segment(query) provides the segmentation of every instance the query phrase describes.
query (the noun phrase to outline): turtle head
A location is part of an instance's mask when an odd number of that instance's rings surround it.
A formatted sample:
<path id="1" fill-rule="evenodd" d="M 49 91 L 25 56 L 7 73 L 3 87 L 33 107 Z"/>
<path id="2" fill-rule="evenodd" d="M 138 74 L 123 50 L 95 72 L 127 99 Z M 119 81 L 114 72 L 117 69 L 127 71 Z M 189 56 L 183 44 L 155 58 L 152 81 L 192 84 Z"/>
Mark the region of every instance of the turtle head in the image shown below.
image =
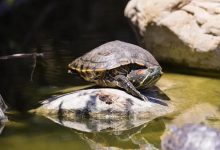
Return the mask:
<path id="1" fill-rule="evenodd" d="M 128 77 L 129 80 L 133 83 L 136 88 L 143 89 L 147 88 L 152 86 L 158 81 L 162 74 L 162 68 L 159 66 L 154 66 L 144 69 L 133 70 L 129 73 L 127 77 Z"/>
<path id="2" fill-rule="evenodd" d="M 69 64 L 68 67 L 68 73 L 73 75 L 75 75 L 73 76 L 78 75 L 78 73 L 75 68 L 74 68 L 72 64 Z"/>

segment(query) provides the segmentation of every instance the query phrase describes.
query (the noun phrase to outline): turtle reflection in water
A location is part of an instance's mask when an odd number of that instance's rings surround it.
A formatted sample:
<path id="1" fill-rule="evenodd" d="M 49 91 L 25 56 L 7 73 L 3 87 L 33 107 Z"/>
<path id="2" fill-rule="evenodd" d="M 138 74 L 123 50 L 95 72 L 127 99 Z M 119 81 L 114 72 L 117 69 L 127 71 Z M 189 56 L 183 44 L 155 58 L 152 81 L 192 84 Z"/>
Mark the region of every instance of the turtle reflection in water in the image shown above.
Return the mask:
<path id="1" fill-rule="evenodd" d="M 125 89 L 129 93 L 130 93 L 134 96 L 138 97 L 145 101 L 149 100 L 137 90 L 141 89 L 145 89 L 154 85 L 158 81 L 162 74 L 162 70 L 159 64 L 155 59 L 149 52 L 142 48 L 138 46 L 131 44 L 119 41 L 113 41 L 102 45 L 96 48 L 82 56 L 76 59 L 68 65 L 69 70 L 70 74 L 76 72 L 87 81 L 94 82 L 98 85 L 108 87 L 119 87 Z"/>

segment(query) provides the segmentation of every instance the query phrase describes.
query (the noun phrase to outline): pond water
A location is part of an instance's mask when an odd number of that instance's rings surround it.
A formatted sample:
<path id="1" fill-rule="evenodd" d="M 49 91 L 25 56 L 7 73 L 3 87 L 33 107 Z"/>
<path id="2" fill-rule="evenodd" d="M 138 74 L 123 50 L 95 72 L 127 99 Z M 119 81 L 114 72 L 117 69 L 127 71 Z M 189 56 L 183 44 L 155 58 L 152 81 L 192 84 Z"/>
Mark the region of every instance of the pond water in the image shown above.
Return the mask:
<path id="1" fill-rule="evenodd" d="M 203 123 L 220 130 L 220 80 L 218 79 L 198 76 L 178 74 L 177 73 L 165 72 L 163 76 L 157 85 L 170 99 L 176 108 L 174 112 L 165 116 L 162 116 L 126 131 L 106 132 L 108 131 L 88 133 L 73 129 L 57 124 L 46 118 L 32 114 L 23 113 L 19 113 L 9 110 L 8 115 L 10 121 L 5 126 L 0 137 L 0 141 L 1 149 L 8 150 L 26 150 L 30 149 L 34 150 L 40 149 L 44 150 L 55 149 L 57 150 L 62 149 L 103 149 L 107 148 L 130 149 L 139 149 L 143 148 L 147 149 L 160 149 L 160 144 L 162 136 L 166 130 L 171 125 L 180 126 L 186 123 Z M 45 93 L 63 93 L 82 88 L 84 87 L 80 87 L 72 88 L 56 87 L 55 90 L 51 90 L 52 87 L 44 88 Z"/>

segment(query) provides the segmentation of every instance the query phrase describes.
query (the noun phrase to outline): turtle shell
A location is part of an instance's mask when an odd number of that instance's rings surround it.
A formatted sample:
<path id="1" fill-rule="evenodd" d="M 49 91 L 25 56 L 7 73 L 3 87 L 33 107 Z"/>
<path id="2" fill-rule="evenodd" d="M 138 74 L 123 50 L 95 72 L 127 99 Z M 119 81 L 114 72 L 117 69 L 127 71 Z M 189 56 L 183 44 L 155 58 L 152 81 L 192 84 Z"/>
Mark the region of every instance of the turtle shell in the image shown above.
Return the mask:
<path id="1" fill-rule="evenodd" d="M 151 66 L 159 66 L 159 64 L 153 56 L 146 50 L 138 46 L 124 42 L 120 41 L 113 41 L 102 45 L 96 48 L 82 56 L 74 60 L 73 62 L 69 64 L 69 68 L 76 70 L 80 72 L 84 71 L 88 72 L 89 71 L 102 71 L 109 70 L 125 65 L 132 64 L 136 64 L 142 66 L 150 67 Z"/>

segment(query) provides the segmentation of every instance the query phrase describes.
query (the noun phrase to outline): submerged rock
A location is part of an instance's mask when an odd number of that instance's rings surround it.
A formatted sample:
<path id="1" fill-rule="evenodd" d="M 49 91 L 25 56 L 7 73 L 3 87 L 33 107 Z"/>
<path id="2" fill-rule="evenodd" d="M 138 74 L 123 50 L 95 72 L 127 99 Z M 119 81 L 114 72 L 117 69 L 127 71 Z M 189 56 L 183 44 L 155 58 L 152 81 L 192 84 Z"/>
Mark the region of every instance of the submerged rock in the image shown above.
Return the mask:
<path id="1" fill-rule="evenodd" d="M 173 111 L 172 105 L 167 101 L 163 101 L 164 96 L 163 94 L 155 96 L 155 93 L 146 92 L 145 95 L 152 101 L 145 102 L 137 98 L 130 95 L 123 91 L 117 89 L 105 88 L 100 89 L 91 89 L 76 91 L 78 92 L 69 93 L 51 98 L 44 101 L 42 106 L 35 110 L 36 113 L 48 116 L 54 116 L 63 117 L 71 119 L 82 119 L 86 118 L 93 119 L 116 120 L 124 118 L 127 119 L 141 119 L 146 118 L 151 119 L 159 116 L 164 115 Z"/>
<path id="2" fill-rule="evenodd" d="M 220 112 L 218 107 L 212 104 L 208 103 L 201 102 L 201 103 L 193 105 L 194 106 L 189 107 L 183 111 L 179 114 L 175 116 L 175 118 L 166 126 L 174 125 L 178 127 L 180 127 L 184 125 L 185 124 L 204 124 L 209 126 L 220 130 Z"/>
<path id="3" fill-rule="evenodd" d="M 220 148 L 220 132 L 212 128 L 208 127 L 204 125 L 196 124 L 187 124 L 180 128 L 174 128 L 169 135 L 168 135 L 164 137 L 166 138 L 162 139 L 162 149 L 165 150 L 219 150 Z"/>
<path id="4" fill-rule="evenodd" d="M 210 0 L 168 0 L 164 1 L 158 0 L 131 0 L 127 5 L 125 12 L 125 16 L 129 18 L 137 32 L 138 37 L 143 47 L 147 49 L 160 61 L 192 67 L 205 69 L 220 70 L 220 8 L 219 10 L 220 1 Z"/>

